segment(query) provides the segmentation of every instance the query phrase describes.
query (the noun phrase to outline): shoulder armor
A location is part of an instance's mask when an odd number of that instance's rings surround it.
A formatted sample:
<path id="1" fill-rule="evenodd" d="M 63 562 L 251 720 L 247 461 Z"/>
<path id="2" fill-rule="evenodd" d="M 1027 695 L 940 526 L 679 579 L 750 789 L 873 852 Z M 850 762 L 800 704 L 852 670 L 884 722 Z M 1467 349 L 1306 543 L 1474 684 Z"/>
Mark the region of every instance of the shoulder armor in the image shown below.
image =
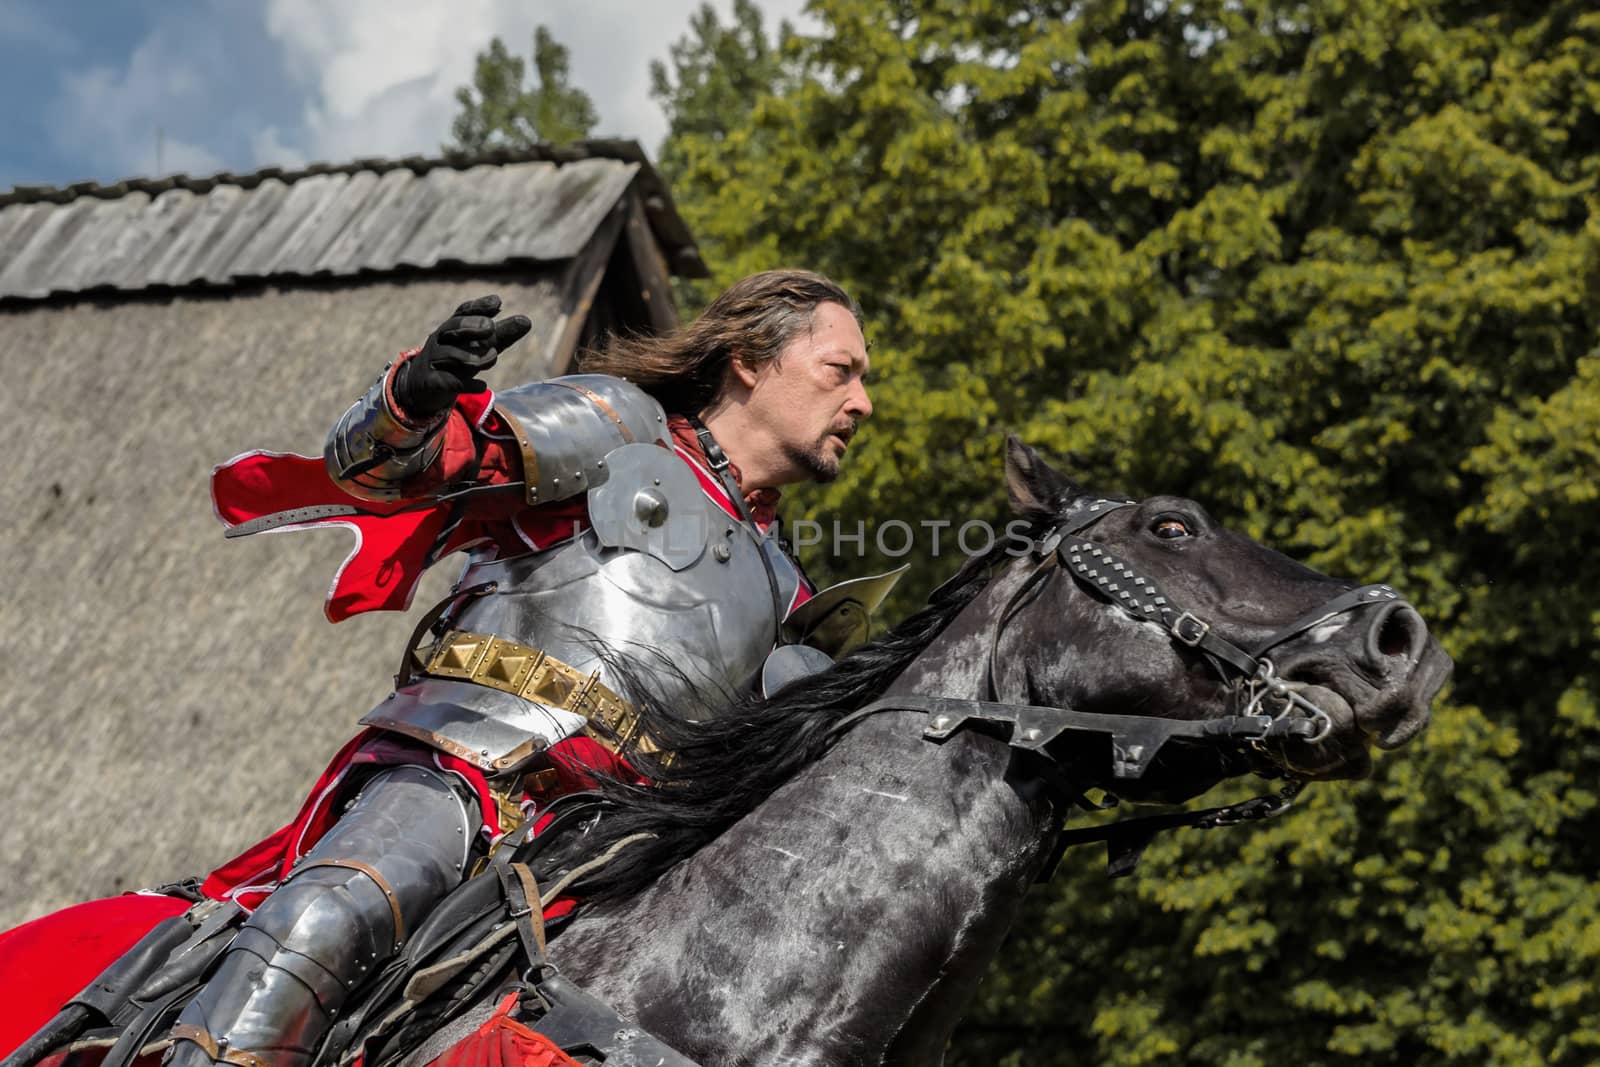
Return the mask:
<path id="1" fill-rule="evenodd" d="M 566 499 L 605 483 L 610 474 L 604 457 L 623 445 L 654 442 L 670 448 L 671 440 L 662 406 L 642 389 L 622 379 L 604 375 L 571 375 L 535 382 L 496 394 L 495 409 L 508 421 L 519 442 L 530 505 Z"/>

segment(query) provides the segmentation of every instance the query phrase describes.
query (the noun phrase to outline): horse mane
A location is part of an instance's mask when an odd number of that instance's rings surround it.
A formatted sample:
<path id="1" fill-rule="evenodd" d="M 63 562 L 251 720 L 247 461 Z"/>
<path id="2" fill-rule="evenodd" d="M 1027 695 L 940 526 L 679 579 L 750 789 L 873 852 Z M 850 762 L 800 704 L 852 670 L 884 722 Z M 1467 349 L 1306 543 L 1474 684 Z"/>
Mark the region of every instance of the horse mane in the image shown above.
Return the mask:
<path id="1" fill-rule="evenodd" d="M 877 697 L 988 584 L 993 563 L 1006 547 L 1004 543 L 968 560 L 951 579 L 935 591 L 927 606 L 900 622 L 881 637 L 854 650 L 826 670 L 783 687 L 769 699 L 756 694 L 729 698 L 717 715 L 693 721 L 650 694 L 649 679 L 637 666 L 608 657 L 608 666 L 629 683 L 641 721 L 641 732 L 672 756 L 663 759 L 640 751 L 627 754 L 632 765 L 649 780 L 647 785 L 595 774 L 602 816 L 573 831 L 562 831 L 538 867 L 576 865 L 626 838 L 649 834 L 624 848 L 598 872 L 583 879 L 577 891 L 588 900 L 617 899 L 635 895 L 747 814 L 802 768 L 822 757 L 837 740 L 836 723 Z"/>

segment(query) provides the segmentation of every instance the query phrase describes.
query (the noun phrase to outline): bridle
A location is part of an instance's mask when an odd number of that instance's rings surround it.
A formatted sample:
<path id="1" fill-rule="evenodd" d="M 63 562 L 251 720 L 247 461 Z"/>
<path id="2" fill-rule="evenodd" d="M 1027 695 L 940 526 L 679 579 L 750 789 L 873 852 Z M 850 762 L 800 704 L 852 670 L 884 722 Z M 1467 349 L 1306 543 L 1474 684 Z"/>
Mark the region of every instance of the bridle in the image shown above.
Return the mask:
<path id="1" fill-rule="evenodd" d="M 1155 581 L 1138 573 L 1134 567 L 1083 533 L 1115 510 L 1136 506 L 1136 501 L 1097 499 L 1082 504 L 1040 538 L 1035 551 L 1042 561 L 1007 604 L 991 640 L 985 684 L 988 695 L 993 695 L 1001 634 L 1008 619 L 1036 593 L 1053 570 L 1064 567 L 1085 589 L 1134 618 L 1159 624 L 1175 643 L 1200 652 L 1222 680 L 1238 697 L 1239 715 L 1250 717 L 1265 714 L 1276 722 L 1293 715 L 1308 719 L 1316 727 L 1311 733 L 1293 732 L 1311 743 L 1324 739 L 1334 726 L 1330 715 L 1278 678 L 1268 652 L 1344 614 L 1369 606 L 1404 602 L 1393 588 L 1385 584 L 1365 585 L 1340 594 L 1245 649 L 1218 634 L 1210 622 L 1172 599 Z"/>
<path id="2" fill-rule="evenodd" d="M 1267 653 L 1341 615 L 1372 605 L 1405 603 L 1390 585 L 1365 585 L 1334 597 L 1246 649 L 1222 637 L 1205 618 L 1174 600 L 1160 586 L 1085 532 L 1107 515 L 1138 503 L 1130 500 L 1095 499 L 1083 501 L 1036 540 L 1034 551 L 1040 562 L 1005 603 L 992 632 L 981 685 L 986 696 L 996 698 L 1002 636 L 1011 620 L 1038 595 L 1053 572 L 1064 570 L 1099 599 L 1133 617 L 1162 626 L 1174 642 L 1202 654 L 1233 695 L 1237 713 L 1204 720 L 1097 714 L 1050 706 L 908 694 L 874 700 L 836 723 L 832 731 L 839 735 L 864 717 L 891 710 L 921 712 L 929 716 L 922 737 L 940 743 L 968 724 L 998 727 L 1013 748 L 1040 755 L 1051 770 L 1044 776 L 1075 805 L 1093 810 L 1116 805 L 1114 795 L 1104 804 L 1088 800 L 1080 786 L 1067 782 L 1049 745 L 1064 734 L 1093 734 L 1110 738 L 1112 780 L 1140 780 L 1167 741 L 1180 739 L 1237 750 L 1242 744 L 1270 761 L 1287 781 L 1277 793 L 1219 807 L 1125 820 L 1101 826 L 1060 832 L 1040 880 L 1048 878 L 1067 846 L 1106 840 L 1111 875 L 1130 874 L 1149 839 L 1160 830 L 1186 826 L 1209 827 L 1270 818 L 1288 810 L 1305 784 L 1267 750 L 1265 741 L 1297 738 L 1313 743 L 1326 737 L 1334 724 L 1330 715 L 1278 677 Z"/>

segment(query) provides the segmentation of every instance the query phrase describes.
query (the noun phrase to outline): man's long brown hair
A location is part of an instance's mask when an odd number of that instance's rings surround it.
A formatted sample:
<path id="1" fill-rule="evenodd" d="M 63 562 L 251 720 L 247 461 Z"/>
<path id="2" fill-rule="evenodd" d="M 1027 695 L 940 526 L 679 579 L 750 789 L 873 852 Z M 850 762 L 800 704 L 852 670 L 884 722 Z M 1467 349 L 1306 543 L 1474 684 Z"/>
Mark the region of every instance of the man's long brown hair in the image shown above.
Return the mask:
<path id="1" fill-rule="evenodd" d="M 838 284 L 815 272 L 780 268 L 751 275 L 734 284 L 715 299 L 692 324 L 669 336 L 615 337 L 605 349 L 583 353 L 578 360 L 581 372 L 613 375 L 632 382 L 656 398 L 669 413 L 698 414 L 713 403 L 722 389 L 730 360 L 736 357 L 752 365 L 777 358 L 789 341 L 811 328 L 813 312 L 822 303 L 836 303 L 850 311 L 860 325 L 863 317 L 859 306 Z"/>

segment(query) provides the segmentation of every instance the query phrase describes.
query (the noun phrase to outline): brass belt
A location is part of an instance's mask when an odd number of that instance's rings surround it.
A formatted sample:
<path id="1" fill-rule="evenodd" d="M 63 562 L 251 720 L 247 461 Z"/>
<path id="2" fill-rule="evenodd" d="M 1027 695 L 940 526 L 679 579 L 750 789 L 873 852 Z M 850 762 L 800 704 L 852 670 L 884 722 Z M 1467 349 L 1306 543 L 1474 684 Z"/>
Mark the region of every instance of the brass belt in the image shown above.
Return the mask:
<path id="1" fill-rule="evenodd" d="M 429 676 L 469 682 L 507 692 L 534 702 L 582 715 L 587 721 L 589 735 L 613 752 L 636 743 L 641 752 L 657 751 L 648 737 L 639 737 L 639 716 L 630 703 L 599 681 L 599 672 L 584 673 L 543 651 L 495 636 L 451 629 L 443 635 L 420 669 Z"/>

